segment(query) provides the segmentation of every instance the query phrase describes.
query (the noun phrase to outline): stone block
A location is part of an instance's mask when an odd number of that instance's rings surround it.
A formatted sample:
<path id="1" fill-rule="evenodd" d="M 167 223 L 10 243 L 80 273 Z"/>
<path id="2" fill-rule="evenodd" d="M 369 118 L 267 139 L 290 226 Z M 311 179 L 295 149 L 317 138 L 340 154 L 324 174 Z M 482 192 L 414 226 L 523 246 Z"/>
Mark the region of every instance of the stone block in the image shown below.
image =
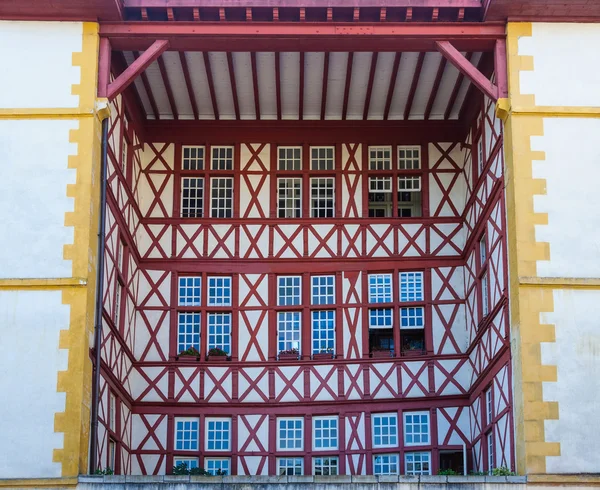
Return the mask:
<path id="1" fill-rule="evenodd" d="M 353 478 L 349 475 L 338 475 L 336 476 L 314 476 L 314 483 L 329 483 L 334 484 L 351 483 Z"/>
<path id="2" fill-rule="evenodd" d="M 126 483 L 126 476 L 124 475 L 104 475 L 103 480 L 104 484 L 122 484 Z"/>
<path id="3" fill-rule="evenodd" d="M 364 483 L 377 484 L 378 482 L 377 476 L 371 475 L 352 475 L 351 478 L 352 483 Z"/>

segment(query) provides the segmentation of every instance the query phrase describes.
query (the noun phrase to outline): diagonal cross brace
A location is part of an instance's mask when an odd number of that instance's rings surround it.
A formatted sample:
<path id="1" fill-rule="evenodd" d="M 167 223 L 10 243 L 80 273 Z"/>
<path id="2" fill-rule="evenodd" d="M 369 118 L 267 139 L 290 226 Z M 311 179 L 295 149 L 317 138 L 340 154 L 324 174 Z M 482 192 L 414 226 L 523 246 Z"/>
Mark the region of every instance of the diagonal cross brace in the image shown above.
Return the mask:
<path id="1" fill-rule="evenodd" d="M 496 103 L 500 97 L 498 86 L 493 83 L 484 75 L 464 56 L 448 41 L 437 41 L 436 46 L 437 50 L 453 65 L 462 73 L 477 87 L 486 95 L 491 98 Z"/>
<path id="2" fill-rule="evenodd" d="M 112 100 L 119 95 L 151 64 L 169 47 L 169 41 L 165 40 L 157 40 L 116 78 L 107 86 L 107 99 Z"/>

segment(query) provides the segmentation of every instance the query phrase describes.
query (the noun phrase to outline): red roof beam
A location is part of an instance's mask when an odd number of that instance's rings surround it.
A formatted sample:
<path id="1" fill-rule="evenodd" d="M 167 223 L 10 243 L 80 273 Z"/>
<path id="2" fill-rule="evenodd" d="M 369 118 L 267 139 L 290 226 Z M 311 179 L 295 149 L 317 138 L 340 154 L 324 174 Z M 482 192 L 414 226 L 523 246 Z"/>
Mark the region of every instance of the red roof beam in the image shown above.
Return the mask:
<path id="1" fill-rule="evenodd" d="M 417 89 L 419 80 L 425 57 L 425 53 L 420 53 L 418 59 L 412 81 L 411 86 L 406 104 L 404 114 L 404 120 L 408 120 L 410 115 L 414 99 L 415 94 Z"/>
<path id="2" fill-rule="evenodd" d="M 375 76 L 375 72 L 378 59 L 378 52 L 374 52 L 372 56 L 370 72 L 368 82 L 366 94 L 365 99 L 363 115 L 363 119 L 366 120 L 368 117 L 374 81 Z"/>
<path id="3" fill-rule="evenodd" d="M 147 76 L 145 72 L 141 72 L 141 77 L 142 83 L 146 92 L 156 120 L 160 120 L 160 113 L 157 105 Z M 136 52 L 133 52 L 134 57 L 136 60 L 140 58 L 140 53 Z"/>
<path id="4" fill-rule="evenodd" d="M 446 7 L 481 8 L 481 0 L 443 0 L 383 0 L 378 3 L 384 7 L 408 7 L 423 8 Z M 124 0 L 124 8 L 163 8 L 170 7 L 174 8 L 183 7 L 191 8 L 194 7 L 214 7 L 214 0 Z M 285 2 L 285 7 L 348 7 L 348 0 L 310 0 L 310 2 L 303 0 L 289 0 Z M 217 3 L 222 7 L 227 8 L 248 6 L 247 0 L 221 0 Z M 252 7 L 273 7 L 273 1 L 271 0 L 253 0 Z M 355 0 L 351 3 L 357 8 L 366 7 L 372 7 L 374 3 L 370 0 Z"/>
<path id="5" fill-rule="evenodd" d="M 160 74 L 164 84 L 172 114 L 174 119 L 179 119 L 178 111 L 171 86 L 166 69 L 163 58 L 159 57 L 157 60 L 159 68 Z"/>
<path id="6" fill-rule="evenodd" d="M 353 57 L 354 53 L 351 52 L 348 54 L 347 65 L 344 95 L 343 101 L 342 118 L 344 120 L 346 119 L 348 106 L 352 73 Z"/>
<path id="7" fill-rule="evenodd" d="M 186 58 L 184 52 L 179 52 L 179 57 L 183 72 L 189 99 L 192 106 L 193 113 L 195 119 L 199 119 L 199 113 L 195 97 L 188 66 Z"/>
<path id="8" fill-rule="evenodd" d="M 431 113 L 432 108 L 438 93 L 439 88 L 445 69 L 447 62 L 446 58 L 442 57 L 440 62 L 434 83 L 426 108 L 424 115 L 424 119 L 428 120 Z"/>
<path id="9" fill-rule="evenodd" d="M 397 76 L 401 59 L 402 57 L 402 53 L 396 53 L 395 56 L 390 79 L 384 111 L 383 119 L 387 120 L 388 118 L 395 89 Z"/>
<path id="10" fill-rule="evenodd" d="M 233 56 L 231 52 L 227 52 L 227 56 L 228 68 L 232 93 L 233 100 L 236 119 L 240 119 L 240 115 L 239 102 L 237 92 L 233 60 Z"/>
<path id="11" fill-rule="evenodd" d="M 219 114 L 218 105 L 214 85 L 211 66 L 210 62 L 210 58 L 208 52 L 204 51 L 203 54 L 205 69 L 208 82 L 209 89 L 213 111 L 216 120 L 220 119 Z"/>

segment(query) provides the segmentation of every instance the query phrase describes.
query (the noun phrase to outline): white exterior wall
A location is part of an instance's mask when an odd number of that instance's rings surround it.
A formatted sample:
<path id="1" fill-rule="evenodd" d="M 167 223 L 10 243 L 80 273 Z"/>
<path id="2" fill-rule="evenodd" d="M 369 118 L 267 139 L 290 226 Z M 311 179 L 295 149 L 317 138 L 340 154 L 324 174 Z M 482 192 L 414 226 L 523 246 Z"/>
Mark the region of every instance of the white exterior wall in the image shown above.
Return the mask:
<path id="1" fill-rule="evenodd" d="M 53 450 L 63 448 L 63 433 L 54 433 L 54 414 L 65 410 L 66 393 L 56 393 L 57 372 L 67 370 L 67 352 L 59 349 L 60 330 L 68 330 L 70 318 L 69 307 L 62 304 L 62 293 L 58 291 L 0 291 L 0 381 L 0 391 L 5 402 L 2 407 L 0 421 L 0 434 L 2 445 L 0 456 L 0 478 L 44 478 L 61 476 L 61 464 L 53 462 Z M 32 464 L 23 464 L 27 460 Z"/>

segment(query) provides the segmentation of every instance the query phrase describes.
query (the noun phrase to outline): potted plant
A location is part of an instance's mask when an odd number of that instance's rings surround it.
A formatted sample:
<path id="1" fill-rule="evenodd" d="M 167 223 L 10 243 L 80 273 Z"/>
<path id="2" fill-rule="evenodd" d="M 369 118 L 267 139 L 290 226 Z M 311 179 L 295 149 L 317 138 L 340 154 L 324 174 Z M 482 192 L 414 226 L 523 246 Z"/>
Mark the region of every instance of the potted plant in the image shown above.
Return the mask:
<path id="1" fill-rule="evenodd" d="M 425 349 L 424 342 L 422 338 L 412 338 L 408 337 L 402 344 L 402 356 L 409 356 L 420 355 L 425 354 Z"/>
<path id="2" fill-rule="evenodd" d="M 335 356 L 334 355 L 333 349 L 329 348 L 330 349 L 323 349 L 313 354 L 312 357 L 313 360 L 324 360 L 331 359 Z"/>
<path id="3" fill-rule="evenodd" d="M 222 349 L 218 347 L 213 347 L 215 348 L 211 348 L 208 352 L 208 360 L 212 362 L 223 362 L 227 360 L 228 358 L 228 353 Z"/>
<path id="4" fill-rule="evenodd" d="M 279 352 L 279 360 L 297 360 L 299 357 L 299 350 L 295 348 L 291 348 L 291 349 L 284 350 Z"/>
<path id="5" fill-rule="evenodd" d="M 193 347 L 189 347 L 189 348 L 179 353 L 176 357 L 177 360 L 193 362 L 198 361 L 200 358 L 200 354 L 197 349 Z"/>
<path id="6" fill-rule="evenodd" d="M 371 357 L 374 358 L 387 358 L 392 357 L 392 351 L 390 351 L 390 349 L 377 346 L 376 346 L 371 349 Z"/>

